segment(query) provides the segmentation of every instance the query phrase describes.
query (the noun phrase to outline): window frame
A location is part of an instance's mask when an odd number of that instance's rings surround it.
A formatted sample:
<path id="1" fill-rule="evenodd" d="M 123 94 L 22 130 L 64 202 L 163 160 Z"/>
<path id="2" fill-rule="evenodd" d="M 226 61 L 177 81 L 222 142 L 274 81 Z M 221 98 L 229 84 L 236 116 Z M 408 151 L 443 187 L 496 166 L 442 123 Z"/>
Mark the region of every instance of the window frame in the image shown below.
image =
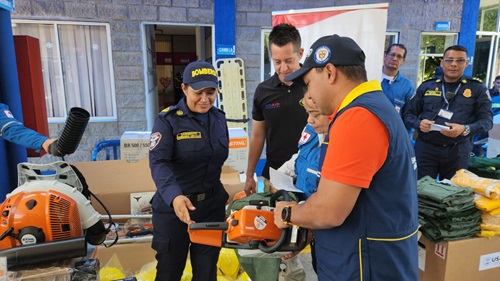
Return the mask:
<path id="1" fill-rule="evenodd" d="M 54 31 L 55 38 L 57 41 L 57 46 L 59 57 L 59 63 L 62 64 L 61 53 L 61 42 L 60 44 L 58 25 L 65 25 L 88 26 L 99 26 L 105 28 L 107 49 L 110 87 L 112 115 L 110 116 L 90 116 L 89 122 L 118 122 L 117 113 L 116 91 L 115 83 L 112 51 L 110 24 L 103 22 L 66 21 L 39 20 L 19 19 L 12 19 L 10 24 L 14 25 L 19 23 L 24 24 L 51 25 Z M 62 87 L 65 101 L 63 106 L 65 107 L 64 116 L 54 117 L 48 117 L 48 124 L 56 124 L 65 123 L 70 109 L 66 103 L 67 95 L 64 83 L 60 86 Z M 62 65 L 60 69 L 63 69 Z M 60 74 L 64 75 L 64 72 Z"/>
<path id="2" fill-rule="evenodd" d="M 421 49 L 423 36 L 427 35 L 440 36 L 453 36 L 454 38 L 454 43 L 452 44 L 457 44 L 458 40 L 458 33 L 456 32 L 421 32 L 419 42 L 419 47 L 418 66 L 417 85 L 420 85 L 424 80 L 424 74 L 422 71 L 422 60 L 426 60 L 426 58 L 430 57 L 441 58 L 443 57 L 443 53 L 421 53 L 420 51 Z M 450 46 L 443 46 L 443 50 L 446 50 L 445 49 Z"/>

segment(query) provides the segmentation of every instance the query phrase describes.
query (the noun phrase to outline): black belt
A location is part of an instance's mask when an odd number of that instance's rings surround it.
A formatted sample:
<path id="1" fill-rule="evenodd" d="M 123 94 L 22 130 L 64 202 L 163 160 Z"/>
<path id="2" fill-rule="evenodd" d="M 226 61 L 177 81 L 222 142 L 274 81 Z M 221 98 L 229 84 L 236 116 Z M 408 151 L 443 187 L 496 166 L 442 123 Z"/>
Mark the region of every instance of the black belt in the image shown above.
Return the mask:
<path id="1" fill-rule="evenodd" d="M 465 143 L 465 141 L 461 142 L 448 143 L 444 144 L 439 144 L 433 143 L 423 140 L 421 140 L 422 142 L 436 146 L 441 147 L 445 147 L 454 146 L 461 145 L 459 144 Z"/>
<path id="2" fill-rule="evenodd" d="M 204 201 L 206 199 L 208 199 L 207 194 L 208 193 L 199 193 L 197 194 L 191 194 L 185 195 L 189 200 L 193 202 L 197 202 Z"/>

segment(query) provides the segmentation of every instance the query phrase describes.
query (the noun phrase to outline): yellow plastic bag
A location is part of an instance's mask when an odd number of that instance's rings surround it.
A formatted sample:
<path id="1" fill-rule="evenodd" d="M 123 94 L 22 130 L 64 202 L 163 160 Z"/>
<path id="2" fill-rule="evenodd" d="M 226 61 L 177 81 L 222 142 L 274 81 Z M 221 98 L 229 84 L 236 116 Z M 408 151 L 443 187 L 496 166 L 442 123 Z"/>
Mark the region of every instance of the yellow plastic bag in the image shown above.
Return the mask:
<path id="1" fill-rule="evenodd" d="M 113 255 L 108 262 L 104 267 L 100 269 L 99 273 L 100 279 L 102 281 L 109 281 L 126 278 L 126 276 L 119 260 L 119 259 L 116 254 L 113 254 Z"/>
<path id="2" fill-rule="evenodd" d="M 193 276 L 192 273 L 192 266 L 189 259 L 186 261 L 186 265 L 181 278 L 181 281 L 191 281 Z"/>
<path id="3" fill-rule="evenodd" d="M 457 185 L 463 187 L 471 187 L 475 193 L 485 196 L 492 199 L 500 199 L 500 180 L 493 179 L 480 177 L 473 173 L 465 169 L 459 169 L 456 173 L 451 179 L 452 182 Z"/>
<path id="4" fill-rule="evenodd" d="M 156 269 L 157 261 L 153 261 L 143 266 L 141 269 L 135 276 L 137 280 L 138 281 L 154 281 L 156 276 Z"/>
<path id="5" fill-rule="evenodd" d="M 218 261 L 217 266 L 218 270 L 217 271 L 218 276 L 227 276 L 231 278 L 231 280 L 233 280 L 237 278 L 240 269 L 240 265 L 235 252 L 234 249 L 221 248 L 221 250 Z"/>

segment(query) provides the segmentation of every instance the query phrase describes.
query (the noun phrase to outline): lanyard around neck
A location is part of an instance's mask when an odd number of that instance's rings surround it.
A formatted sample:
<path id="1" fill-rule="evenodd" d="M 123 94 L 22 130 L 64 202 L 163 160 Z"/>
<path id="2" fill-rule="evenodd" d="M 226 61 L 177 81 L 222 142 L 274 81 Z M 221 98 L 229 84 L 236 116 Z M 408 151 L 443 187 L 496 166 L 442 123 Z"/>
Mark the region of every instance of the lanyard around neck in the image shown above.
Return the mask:
<path id="1" fill-rule="evenodd" d="M 459 84 L 454 93 L 453 98 L 448 101 L 447 97 L 446 99 L 446 95 L 444 83 L 443 81 L 442 88 L 442 95 L 444 100 L 446 104 L 446 108 L 448 111 L 449 105 L 449 103 L 453 100 L 461 86 L 461 84 Z"/>

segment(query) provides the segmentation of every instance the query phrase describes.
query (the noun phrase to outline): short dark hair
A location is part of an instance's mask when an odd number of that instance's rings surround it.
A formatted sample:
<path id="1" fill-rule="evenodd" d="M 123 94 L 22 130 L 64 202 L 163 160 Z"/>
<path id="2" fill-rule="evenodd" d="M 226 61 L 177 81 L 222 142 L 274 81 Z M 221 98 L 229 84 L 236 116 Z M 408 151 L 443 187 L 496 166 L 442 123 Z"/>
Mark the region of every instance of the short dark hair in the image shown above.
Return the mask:
<path id="1" fill-rule="evenodd" d="M 500 80 L 500 75 L 499 75 L 495 77 L 495 80 Z"/>
<path id="2" fill-rule="evenodd" d="M 468 53 L 466 48 L 460 45 L 454 45 L 452 46 L 448 46 L 450 47 L 446 48 L 443 54 L 443 58 L 447 52 L 451 50 L 458 51 L 460 51 L 465 52 L 467 57 L 468 57 Z"/>
<path id="3" fill-rule="evenodd" d="M 365 67 L 357 65 L 351 65 L 343 66 L 345 65 L 334 66 L 337 69 L 346 76 L 349 80 L 357 82 L 366 82 L 367 80 L 367 73 Z M 319 73 L 321 73 L 324 69 L 324 67 L 315 67 L 314 69 Z"/>
<path id="4" fill-rule="evenodd" d="M 406 49 L 405 45 L 397 43 L 393 43 L 392 45 L 391 43 L 385 52 L 386 55 L 389 54 L 389 53 L 394 46 L 398 47 L 404 50 L 403 58 L 406 58 L 407 52 L 407 47 Z"/>
<path id="5" fill-rule="evenodd" d="M 268 44 L 270 49 L 272 44 L 273 44 L 279 47 L 283 47 L 292 41 L 293 48 L 295 52 L 299 52 L 301 47 L 301 37 L 299 32 L 295 26 L 286 23 L 282 23 L 275 26 L 270 33 L 268 38 L 269 44 Z"/>

